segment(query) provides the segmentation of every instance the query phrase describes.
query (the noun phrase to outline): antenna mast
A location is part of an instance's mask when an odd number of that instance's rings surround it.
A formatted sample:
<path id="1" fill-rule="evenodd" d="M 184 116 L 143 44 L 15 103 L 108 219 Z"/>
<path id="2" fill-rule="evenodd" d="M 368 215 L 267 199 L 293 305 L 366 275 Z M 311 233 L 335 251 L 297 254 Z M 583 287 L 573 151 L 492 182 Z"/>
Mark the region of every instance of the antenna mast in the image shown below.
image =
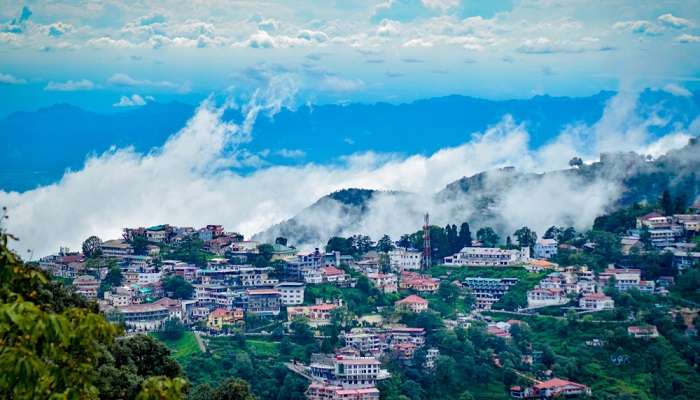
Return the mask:
<path id="1" fill-rule="evenodd" d="M 423 235 L 423 266 L 426 271 L 431 267 L 431 255 L 430 232 L 430 228 L 429 215 L 430 214 L 426 213 L 424 218 Z"/>

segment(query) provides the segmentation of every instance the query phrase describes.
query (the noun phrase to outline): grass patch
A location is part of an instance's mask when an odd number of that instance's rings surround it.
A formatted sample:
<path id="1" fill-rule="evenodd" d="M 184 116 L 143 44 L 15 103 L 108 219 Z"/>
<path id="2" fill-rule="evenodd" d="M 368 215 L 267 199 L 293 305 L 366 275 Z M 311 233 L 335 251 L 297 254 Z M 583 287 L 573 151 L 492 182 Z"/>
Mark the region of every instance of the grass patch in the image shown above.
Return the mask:
<path id="1" fill-rule="evenodd" d="M 171 351 L 174 359 L 181 363 L 194 354 L 200 353 L 200 349 L 197 343 L 194 333 L 190 331 L 186 331 L 181 338 L 173 341 L 164 339 L 160 333 L 151 333 L 151 335 L 155 337 L 166 345 Z"/>
<path id="2" fill-rule="evenodd" d="M 249 340 L 251 339 L 245 341 L 247 346 L 256 356 L 265 357 L 277 357 L 279 354 L 279 343 L 261 340 Z"/>

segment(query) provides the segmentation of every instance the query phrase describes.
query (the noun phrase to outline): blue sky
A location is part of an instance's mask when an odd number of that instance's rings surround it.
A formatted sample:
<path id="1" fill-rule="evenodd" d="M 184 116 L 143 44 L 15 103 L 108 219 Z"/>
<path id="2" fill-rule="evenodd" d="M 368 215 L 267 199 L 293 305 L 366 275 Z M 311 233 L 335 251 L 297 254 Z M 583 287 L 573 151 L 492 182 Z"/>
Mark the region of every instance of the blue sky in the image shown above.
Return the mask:
<path id="1" fill-rule="evenodd" d="M 313 1 L 301 2 L 256 1 L 195 1 L 187 7 L 176 1 L 40 1 L 0 2 L 0 115 L 64 101 L 104 112 L 139 106 L 150 101 L 179 100 L 194 103 L 212 93 L 245 97 L 270 77 L 283 74 L 293 77 L 299 89 L 297 101 L 315 103 L 392 101 L 401 102 L 425 97 L 458 94 L 498 99 L 528 97 L 541 94 L 584 96 L 605 89 L 669 86 L 697 90 L 700 73 L 700 1 L 613 1 L 597 2 L 570 0 L 484 1 L 436 0 L 382 0 L 378 1 Z"/>

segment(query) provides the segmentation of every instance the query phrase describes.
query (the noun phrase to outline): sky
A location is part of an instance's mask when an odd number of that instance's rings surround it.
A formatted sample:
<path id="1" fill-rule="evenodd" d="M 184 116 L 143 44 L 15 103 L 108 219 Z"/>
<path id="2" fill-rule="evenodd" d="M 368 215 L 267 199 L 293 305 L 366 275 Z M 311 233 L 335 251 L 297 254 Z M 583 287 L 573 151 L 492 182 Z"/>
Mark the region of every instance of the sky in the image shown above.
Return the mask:
<path id="1" fill-rule="evenodd" d="M 526 98 L 539 94 L 583 96 L 607 89 L 674 86 L 684 90 L 698 90 L 700 77 L 700 0 L 674 1 L 611 0 L 600 2 L 573 0 L 502 0 L 480 1 L 453 0 L 265 1 L 191 1 L 186 8 L 179 1 L 56 1 L 0 1 L 0 115 L 65 102 L 104 112 L 142 106 L 148 102 L 178 100 L 196 104 L 212 93 L 233 93 L 238 97 L 248 96 L 268 78 L 284 72 L 295 77 L 299 91 L 297 101 L 311 103 L 376 102 L 404 102 L 427 97 L 460 94 L 496 99 Z"/>
<path id="2" fill-rule="evenodd" d="M 219 223 L 248 237 L 293 216 L 325 194 L 348 187 L 407 191 L 426 194 L 408 205 L 380 200 L 370 208 L 372 225 L 363 226 L 364 233 L 399 235 L 421 226 L 420 214 L 430 210 L 439 225 L 466 217 L 434 203 L 430 196 L 457 178 L 511 165 L 523 171 L 540 172 L 566 168 L 571 157 L 578 156 L 591 163 L 604 151 L 634 151 L 656 157 L 700 134 L 700 116 L 672 125 L 662 112 L 638 113 L 638 95 L 643 88 L 659 88 L 692 102 L 700 81 L 700 1 L 605 1 L 551 0 L 495 1 L 423 0 L 286 2 L 193 0 L 185 7 L 180 1 L 0 1 L 0 115 L 66 102 L 104 113 L 139 107 L 151 102 L 182 101 L 200 105 L 191 120 L 161 146 L 146 153 L 115 147 L 102 154 L 87 154 L 83 168 L 67 171 L 58 182 L 23 192 L 0 191 L 0 204 L 7 207 L 8 218 L 2 226 L 21 240 L 11 245 L 27 258 L 38 258 L 66 245 L 76 250 L 86 237 L 117 238 L 124 226 L 148 226 L 164 223 L 191 226 Z M 427 154 L 390 154 L 371 151 L 349 154 L 332 163 L 301 163 L 297 165 L 267 165 L 243 175 L 233 167 L 255 135 L 255 122 L 261 115 L 274 116 L 281 108 L 309 104 L 388 101 L 395 102 L 455 94 L 495 99 L 528 98 L 539 94 L 585 96 L 602 90 L 616 90 L 599 121 L 589 124 L 572 122 L 547 144 L 532 149 L 527 121 L 516 121 L 509 115 L 458 144 Z M 568 221 L 582 230 L 612 206 L 623 190 L 610 181 L 580 182 L 546 180 L 539 188 L 514 188 L 504 195 L 508 220 L 515 226 L 527 223 L 539 231 L 552 224 Z M 244 117 L 236 122 L 221 118 L 228 107 L 239 107 Z M 343 223 L 339 215 L 313 216 L 321 224 Z M 662 126 L 670 127 L 661 138 L 652 132 Z"/>

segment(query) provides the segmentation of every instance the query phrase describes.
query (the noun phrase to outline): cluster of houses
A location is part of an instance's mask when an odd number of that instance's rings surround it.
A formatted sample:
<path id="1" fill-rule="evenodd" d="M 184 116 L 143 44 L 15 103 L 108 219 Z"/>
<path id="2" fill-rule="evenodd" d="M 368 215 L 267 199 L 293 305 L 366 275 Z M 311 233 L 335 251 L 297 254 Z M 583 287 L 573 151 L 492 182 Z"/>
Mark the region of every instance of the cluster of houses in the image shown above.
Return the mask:
<path id="1" fill-rule="evenodd" d="M 641 250 L 644 246 L 644 240 L 648 239 L 652 246 L 660 250 L 672 252 L 674 266 L 680 270 L 686 269 L 700 262 L 700 252 L 695 250 L 695 244 L 688 243 L 687 239 L 695 237 L 700 233 L 700 201 L 689 207 L 693 214 L 676 214 L 669 216 L 656 212 L 649 213 L 636 219 L 636 229 L 631 230 L 621 238 L 623 253 L 628 254 L 635 249 Z"/>

